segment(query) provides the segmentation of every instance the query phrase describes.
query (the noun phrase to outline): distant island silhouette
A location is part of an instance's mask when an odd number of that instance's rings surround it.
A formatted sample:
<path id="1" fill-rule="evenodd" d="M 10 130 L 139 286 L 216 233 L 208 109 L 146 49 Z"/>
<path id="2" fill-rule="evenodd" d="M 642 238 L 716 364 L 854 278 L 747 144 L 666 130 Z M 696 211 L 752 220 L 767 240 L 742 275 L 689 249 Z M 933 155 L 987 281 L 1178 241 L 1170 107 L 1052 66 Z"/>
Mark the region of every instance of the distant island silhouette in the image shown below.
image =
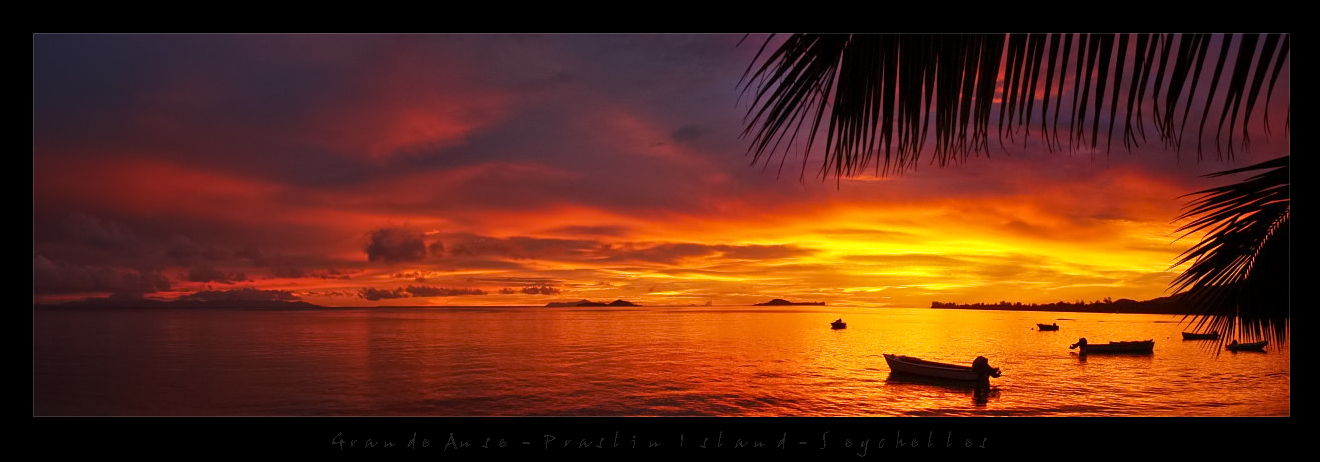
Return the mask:
<path id="1" fill-rule="evenodd" d="M 822 306 L 826 304 L 823 302 L 793 302 L 776 298 L 767 302 L 757 303 L 753 306 L 776 306 L 799 305 L 807 305 Z"/>
<path id="2" fill-rule="evenodd" d="M 599 302 L 595 302 L 583 299 L 575 302 L 551 302 L 544 305 L 547 307 L 568 307 L 591 306 L 612 306 L 616 307 L 621 306 L 641 306 L 630 302 L 619 299 L 609 303 Z"/>
<path id="3" fill-rule="evenodd" d="M 1088 303 L 1084 301 L 1068 302 L 1063 301 L 1045 304 L 1024 304 L 1020 302 L 976 303 L 969 304 L 947 303 L 936 301 L 932 302 L 931 309 L 965 309 L 988 310 L 1035 311 L 1117 313 L 1163 314 L 1182 315 L 1194 313 L 1194 309 L 1181 301 L 1181 294 L 1168 297 L 1162 297 L 1145 301 L 1126 299 L 1112 300 L 1108 298 Z"/>

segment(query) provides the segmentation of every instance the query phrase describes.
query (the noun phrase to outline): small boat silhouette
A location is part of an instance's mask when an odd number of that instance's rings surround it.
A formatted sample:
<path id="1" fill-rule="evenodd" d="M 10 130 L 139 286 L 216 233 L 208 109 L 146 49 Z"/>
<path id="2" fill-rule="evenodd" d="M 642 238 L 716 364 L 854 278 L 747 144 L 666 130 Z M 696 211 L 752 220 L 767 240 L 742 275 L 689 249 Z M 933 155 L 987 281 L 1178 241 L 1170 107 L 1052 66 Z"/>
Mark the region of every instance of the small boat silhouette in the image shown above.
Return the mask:
<path id="1" fill-rule="evenodd" d="M 1154 340 L 1134 341 L 1125 341 L 1111 342 L 1103 344 L 1088 344 L 1085 338 L 1081 338 L 1078 342 L 1070 346 L 1069 349 L 1079 349 L 1079 355 L 1096 354 L 1149 354 L 1153 353 Z"/>
<path id="2" fill-rule="evenodd" d="M 1247 343 L 1239 343 L 1234 341 L 1224 347 L 1226 349 L 1232 351 L 1263 351 L 1267 343 L 1266 341 L 1262 341 Z"/>

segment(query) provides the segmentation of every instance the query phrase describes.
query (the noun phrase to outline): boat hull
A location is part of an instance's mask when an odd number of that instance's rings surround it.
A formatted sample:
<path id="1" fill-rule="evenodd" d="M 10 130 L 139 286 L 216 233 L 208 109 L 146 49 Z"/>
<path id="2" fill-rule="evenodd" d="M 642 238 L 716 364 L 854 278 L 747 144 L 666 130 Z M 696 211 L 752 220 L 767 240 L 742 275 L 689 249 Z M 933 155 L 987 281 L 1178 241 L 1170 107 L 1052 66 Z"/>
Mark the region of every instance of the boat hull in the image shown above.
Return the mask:
<path id="1" fill-rule="evenodd" d="M 1055 331 L 1059 330 L 1059 326 L 1055 325 L 1054 325 L 1037 324 L 1039 330 L 1044 331 Z"/>
<path id="2" fill-rule="evenodd" d="M 831 328 L 834 329 L 845 329 L 847 325 L 845 324 L 847 323 L 831 323 Z"/>
<path id="3" fill-rule="evenodd" d="M 1182 336 L 1183 340 L 1215 340 L 1219 338 L 1218 333 L 1196 333 L 1182 332 Z"/>
<path id="4" fill-rule="evenodd" d="M 1262 341 L 1258 342 L 1226 345 L 1225 348 L 1231 351 L 1264 351 L 1264 348 L 1268 342 Z"/>
<path id="5" fill-rule="evenodd" d="M 923 360 L 906 356 L 885 354 L 884 357 L 891 371 L 895 373 L 958 381 L 974 381 L 978 380 L 977 374 L 971 367 Z"/>
<path id="6" fill-rule="evenodd" d="M 1089 354 L 1153 354 L 1154 340 L 1148 340 L 1146 341 L 1134 341 L 1112 342 L 1105 344 L 1089 344 L 1080 346 L 1080 354 L 1086 355 Z"/>

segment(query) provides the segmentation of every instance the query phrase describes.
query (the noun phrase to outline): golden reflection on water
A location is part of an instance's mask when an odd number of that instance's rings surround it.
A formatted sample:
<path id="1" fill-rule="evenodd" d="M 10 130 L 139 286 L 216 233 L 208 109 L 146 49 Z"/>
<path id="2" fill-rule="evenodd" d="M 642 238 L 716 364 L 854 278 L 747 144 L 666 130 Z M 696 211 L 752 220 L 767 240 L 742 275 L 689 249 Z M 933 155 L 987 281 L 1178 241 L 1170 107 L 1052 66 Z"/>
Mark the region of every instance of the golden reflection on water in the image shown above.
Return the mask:
<path id="1" fill-rule="evenodd" d="M 302 311 L 158 310 L 36 313 L 34 320 L 34 412 L 38 414 L 121 415 L 683 415 L 762 416 L 1084 415 L 1195 416 L 1290 415 L 1289 350 L 1215 355 L 1203 342 L 1181 341 L 1178 320 L 1170 316 L 838 307 L 641 307 L 633 308 L 420 308 Z M 968 365 L 979 355 L 1003 371 L 986 394 L 961 384 L 892 376 L 882 355 L 888 353 Z M 1081 336 L 1092 342 L 1155 339 L 1154 355 L 1075 355 L 1067 347 Z M 1058 322 L 1060 331 L 1036 331 L 1036 323 Z M 829 322 L 842 316 L 849 327 L 830 330 Z"/>

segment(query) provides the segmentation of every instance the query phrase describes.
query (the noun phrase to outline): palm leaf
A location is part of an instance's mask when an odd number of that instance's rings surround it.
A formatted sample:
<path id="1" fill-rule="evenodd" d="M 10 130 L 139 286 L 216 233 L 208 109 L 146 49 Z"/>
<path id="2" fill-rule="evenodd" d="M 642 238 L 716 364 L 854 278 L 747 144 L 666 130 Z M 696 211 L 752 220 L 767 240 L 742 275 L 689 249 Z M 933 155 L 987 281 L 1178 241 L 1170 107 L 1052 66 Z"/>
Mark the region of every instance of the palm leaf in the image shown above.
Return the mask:
<path id="1" fill-rule="evenodd" d="M 1282 342 L 1286 335 L 1289 316 L 1289 183 L 1288 168 L 1290 159 L 1286 156 L 1259 164 L 1209 175 L 1215 177 L 1255 171 L 1261 172 L 1240 182 L 1196 192 L 1179 220 L 1189 220 L 1177 230 L 1185 233 L 1182 237 L 1204 233 L 1202 240 L 1182 254 L 1174 266 L 1192 264 L 1173 281 L 1171 288 L 1177 292 L 1186 291 L 1182 299 L 1199 308 L 1190 318 L 1195 330 L 1227 332 L 1221 342 L 1231 337 L 1250 340 L 1267 340 Z"/>
<path id="2" fill-rule="evenodd" d="M 852 176 L 864 173 L 873 161 L 877 174 L 899 174 L 915 165 L 928 141 L 933 145 L 934 162 L 942 166 L 974 154 L 989 154 L 989 127 L 994 120 L 1001 142 L 1030 126 L 1036 85 L 1043 84 L 1041 125 L 1056 141 L 1060 113 L 1066 110 L 1070 147 L 1097 147 L 1103 124 L 1111 144 L 1116 125 L 1122 125 L 1124 146 L 1130 151 L 1144 140 L 1140 120 L 1143 103 L 1149 97 L 1159 138 L 1171 148 L 1180 149 L 1186 124 L 1197 118 L 1198 159 L 1213 106 L 1220 111 L 1214 141 L 1219 158 L 1232 159 L 1235 145 L 1249 143 L 1244 133 L 1262 92 L 1267 106 L 1278 75 L 1288 56 L 1288 35 L 1216 34 L 795 34 L 784 40 L 773 52 L 764 53 L 776 38 L 768 38 L 744 76 L 743 93 L 753 95 L 743 136 L 752 139 L 749 150 L 754 164 L 801 149 L 804 168 L 810 156 L 825 154 L 820 176 Z M 1221 50 L 1211 69 L 1205 56 L 1212 47 Z M 1127 104 L 1121 104 L 1118 93 L 1128 81 Z M 1201 85 L 1203 72 L 1212 69 L 1210 85 Z M 1202 105 L 1199 117 L 1190 110 L 1194 102 Z M 933 141 L 927 139 L 931 117 L 934 121 Z M 1269 87 L 1264 89 L 1264 79 L 1273 69 Z M 1128 44 L 1134 35 L 1137 43 L 1134 51 Z M 1064 94 L 1071 94 L 1071 105 L 1064 102 Z M 1052 126 L 1046 122 L 1053 105 Z M 1134 65 L 1127 67 L 1130 52 Z"/>

